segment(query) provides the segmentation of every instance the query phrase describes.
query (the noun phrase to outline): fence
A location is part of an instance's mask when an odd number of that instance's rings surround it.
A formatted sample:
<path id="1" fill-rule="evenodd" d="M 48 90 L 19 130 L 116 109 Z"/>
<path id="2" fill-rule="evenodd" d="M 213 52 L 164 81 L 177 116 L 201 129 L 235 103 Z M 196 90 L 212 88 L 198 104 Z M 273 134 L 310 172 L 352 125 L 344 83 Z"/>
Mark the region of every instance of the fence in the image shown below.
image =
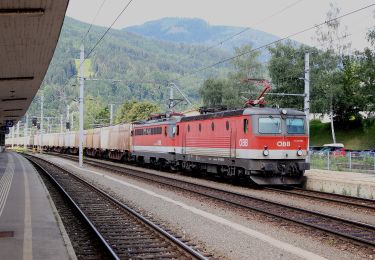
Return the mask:
<path id="1" fill-rule="evenodd" d="M 321 169 L 337 171 L 351 171 L 367 173 L 375 173 L 375 153 L 371 153 L 363 154 L 355 152 L 348 152 L 345 156 L 341 155 L 336 155 L 328 152 L 326 153 L 319 153 L 311 154 L 310 157 L 311 169 Z"/>

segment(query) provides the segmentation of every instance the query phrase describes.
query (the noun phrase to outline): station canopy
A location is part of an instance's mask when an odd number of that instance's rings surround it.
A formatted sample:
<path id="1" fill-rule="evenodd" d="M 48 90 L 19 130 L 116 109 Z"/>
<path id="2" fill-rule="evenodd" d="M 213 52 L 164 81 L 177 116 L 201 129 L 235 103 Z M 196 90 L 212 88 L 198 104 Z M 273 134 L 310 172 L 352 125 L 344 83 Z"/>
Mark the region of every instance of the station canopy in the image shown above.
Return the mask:
<path id="1" fill-rule="evenodd" d="M 0 109 L 0 125 L 4 125 L 5 120 L 12 120 L 16 122 L 25 114 L 33 99 L 42 83 L 57 44 L 69 0 L 1 0 L 0 3 Z"/>

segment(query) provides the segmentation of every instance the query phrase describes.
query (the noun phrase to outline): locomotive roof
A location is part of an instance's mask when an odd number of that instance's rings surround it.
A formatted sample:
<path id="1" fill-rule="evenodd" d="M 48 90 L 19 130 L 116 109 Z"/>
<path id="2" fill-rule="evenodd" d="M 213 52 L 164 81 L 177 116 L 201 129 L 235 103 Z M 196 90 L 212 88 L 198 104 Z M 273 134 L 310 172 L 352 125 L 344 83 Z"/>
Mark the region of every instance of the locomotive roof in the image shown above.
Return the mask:
<path id="1" fill-rule="evenodd" d="M 169 117 L 171 118 L 167 118 L 155 120 L 142 121 L 134 122 L 133 123 L 135 127 L 154 126 L 167 125 L 172 124 L 176 124 L 176 122 L 179 122 L 180 118 L 181 117 Z"/>
<path id="2" fill-rule="evenodd" d="M 228 117 L 232 116 L 245 115 L 280 115 L 282 109 L 265 107 L 250 107 L 252 108 L 247 108 L 234 110 L 230 110 L 213 113 L 210 113 L 193 116 L 183 117 L 181 118 L 181 122 L 185 122 L 189 121 L 198 120 L 210 119 Z M 304 112 L 297 110 L 288 108 L 287 111 L 287 115 L 296 116 L 305 116 Z"/>

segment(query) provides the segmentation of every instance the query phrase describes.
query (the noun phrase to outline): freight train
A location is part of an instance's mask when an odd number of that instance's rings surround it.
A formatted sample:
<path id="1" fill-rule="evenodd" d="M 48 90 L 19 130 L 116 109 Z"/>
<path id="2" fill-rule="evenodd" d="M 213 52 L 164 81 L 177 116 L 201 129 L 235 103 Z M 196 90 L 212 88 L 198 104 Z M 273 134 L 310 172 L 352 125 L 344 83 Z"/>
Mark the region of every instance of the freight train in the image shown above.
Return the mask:
<path id="1" fill-rule="evenodd" d="M 307 154 L 308 136 L 306 132 L 306 118 L 303 112 L 292 109 L 283 109 L 263 107 L 248 107 L 242 109 L 205 113 L 194 116 L 184 116 L 180 114 L 162 115 L 155 116 L 150 120 L 114 125 L 107 127 L 97 128 L 84 131 L 84 153 L 88 156 L 142 164 L 151 164 L 166 169 L 189 171 L 193 171 L 220 176 L 235 178 L 247 178 L 259 185 L 300 185 L 303 181 L 304 170 L 309 169 L 309 164 L 305 162 Z M 72 131 L 64 133 L 53 133 L 15 138 L 6 140 L 7 145 L 13 144 L 22 146 L 26 143 L 30 147 L 40 147 L 44 150 L 62 153 L 78 154 L 79 140 L 79 132 Z"/>

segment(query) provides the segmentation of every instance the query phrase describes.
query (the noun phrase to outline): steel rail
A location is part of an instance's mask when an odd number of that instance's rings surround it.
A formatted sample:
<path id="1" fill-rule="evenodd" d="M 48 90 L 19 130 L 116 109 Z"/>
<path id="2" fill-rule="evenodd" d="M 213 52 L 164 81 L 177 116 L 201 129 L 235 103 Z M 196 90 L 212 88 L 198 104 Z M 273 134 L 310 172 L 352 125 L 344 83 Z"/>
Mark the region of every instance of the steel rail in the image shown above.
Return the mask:
<path id="1" fill-rule="evenodd" d="M 313 191 L 294 187 L 290 190 L 288 190 L 273 188 L 265 188 L 270 191 L 288 194 L 309 198 L 315 199 L 347 205 L 368 209 L 375 210 L 375 200 L 353 197 L 348 196 L 339 194 L 334 194 L 318 191 Z"/>
<path id="2" fill-rule="evenodd" d="M 46 163 L 50 164 L 61 171 L 66 172 L 78 181 L 86 185 L 114 203 L 118 206 L 124 209 L 145 224 L 150 227 L 161 235 L 166 238 L 179 247 L 188 254 L 193 257 L 200 260 L 207 260 L 207 258 L 197 251 L 183 242 L 155 224 L 151 221 L 144 217 L 140 214 L 115 198 L 83 179 L 60 166 L 53 163 L 49 161 L 39 157 L 34 157 L 45 162 Z"/>
<path id="3" fill-rule="evenodd" d="M 91 221 L 75 202 L 72 198 L 66 191 L 55 179 L 45 168 L 38 163 L 27 157 L 26 157 L 34 166 L 35 167 L 42 171 L 53 183 L 59 190 L 63 195 L 79 214 L 86 223 L 94 233 L 98 239 L 102 244 L 112 258 L 118 260 L 120 259 L 116 253 L 114 252 L 112 248 L 97 229 L 93 223 Z"/>
<path id="4" fill-rule="evenodd" d="M 310 223 L 309 220 L 302 220 L 290 218 L 289 216 L 284 216 L 280 214 L 270 212 L 261 208 L 257 208 L 254 206 L 250 206 L 235 202 L 230 199 L 225 199 L 222 195 L 223 193 L 229 196 L 236 196 L 242 199 L 258 201 L 265 205 L 267 204 L 273 207 L 282 207 L 286 210 L 291 210 L 301 214 L 306 214 L 309 216 L 313 216 L 327 219 L 328 220 L 340 222 L 340 223 L 350 225 L 354 228 L 360 229 L 361 228 L 369 230 L 375 235 L 375 226 L 357 221 L 353 221 L 342 218 L 305 209 L 303 209 L 255 197 L 235 192 L 231 192 L 199 184 L 178 180 L 174 178 L 147 173 L 140 169 L 134 170 L 122 165 L 109 164 L 102 160 L 99 161 L 88 159 L 87 158 L 85 163 L 93 166 L 110 170 L 142 179 L 186 191 L 194 193 L 214 199 L 240 207 L 256 211 L 279 218 L 306 226 L 321 230 L 350 240 L 373 246 L 375 246 L 375 239 L 371 240 L 349 234 L 342 231 L 338 230 L 338 225 L 330 229 L 321 224 L 321 225 Z M 221 193 L 221 195 L 212 195 L 202 192 L 193 190 L 192 188 L 186 188 L 182 185 L 190 185 L 191 187 L 195 187 Z M 67 158 L 76 160 L 73 156 L 64 156 Z"/>

